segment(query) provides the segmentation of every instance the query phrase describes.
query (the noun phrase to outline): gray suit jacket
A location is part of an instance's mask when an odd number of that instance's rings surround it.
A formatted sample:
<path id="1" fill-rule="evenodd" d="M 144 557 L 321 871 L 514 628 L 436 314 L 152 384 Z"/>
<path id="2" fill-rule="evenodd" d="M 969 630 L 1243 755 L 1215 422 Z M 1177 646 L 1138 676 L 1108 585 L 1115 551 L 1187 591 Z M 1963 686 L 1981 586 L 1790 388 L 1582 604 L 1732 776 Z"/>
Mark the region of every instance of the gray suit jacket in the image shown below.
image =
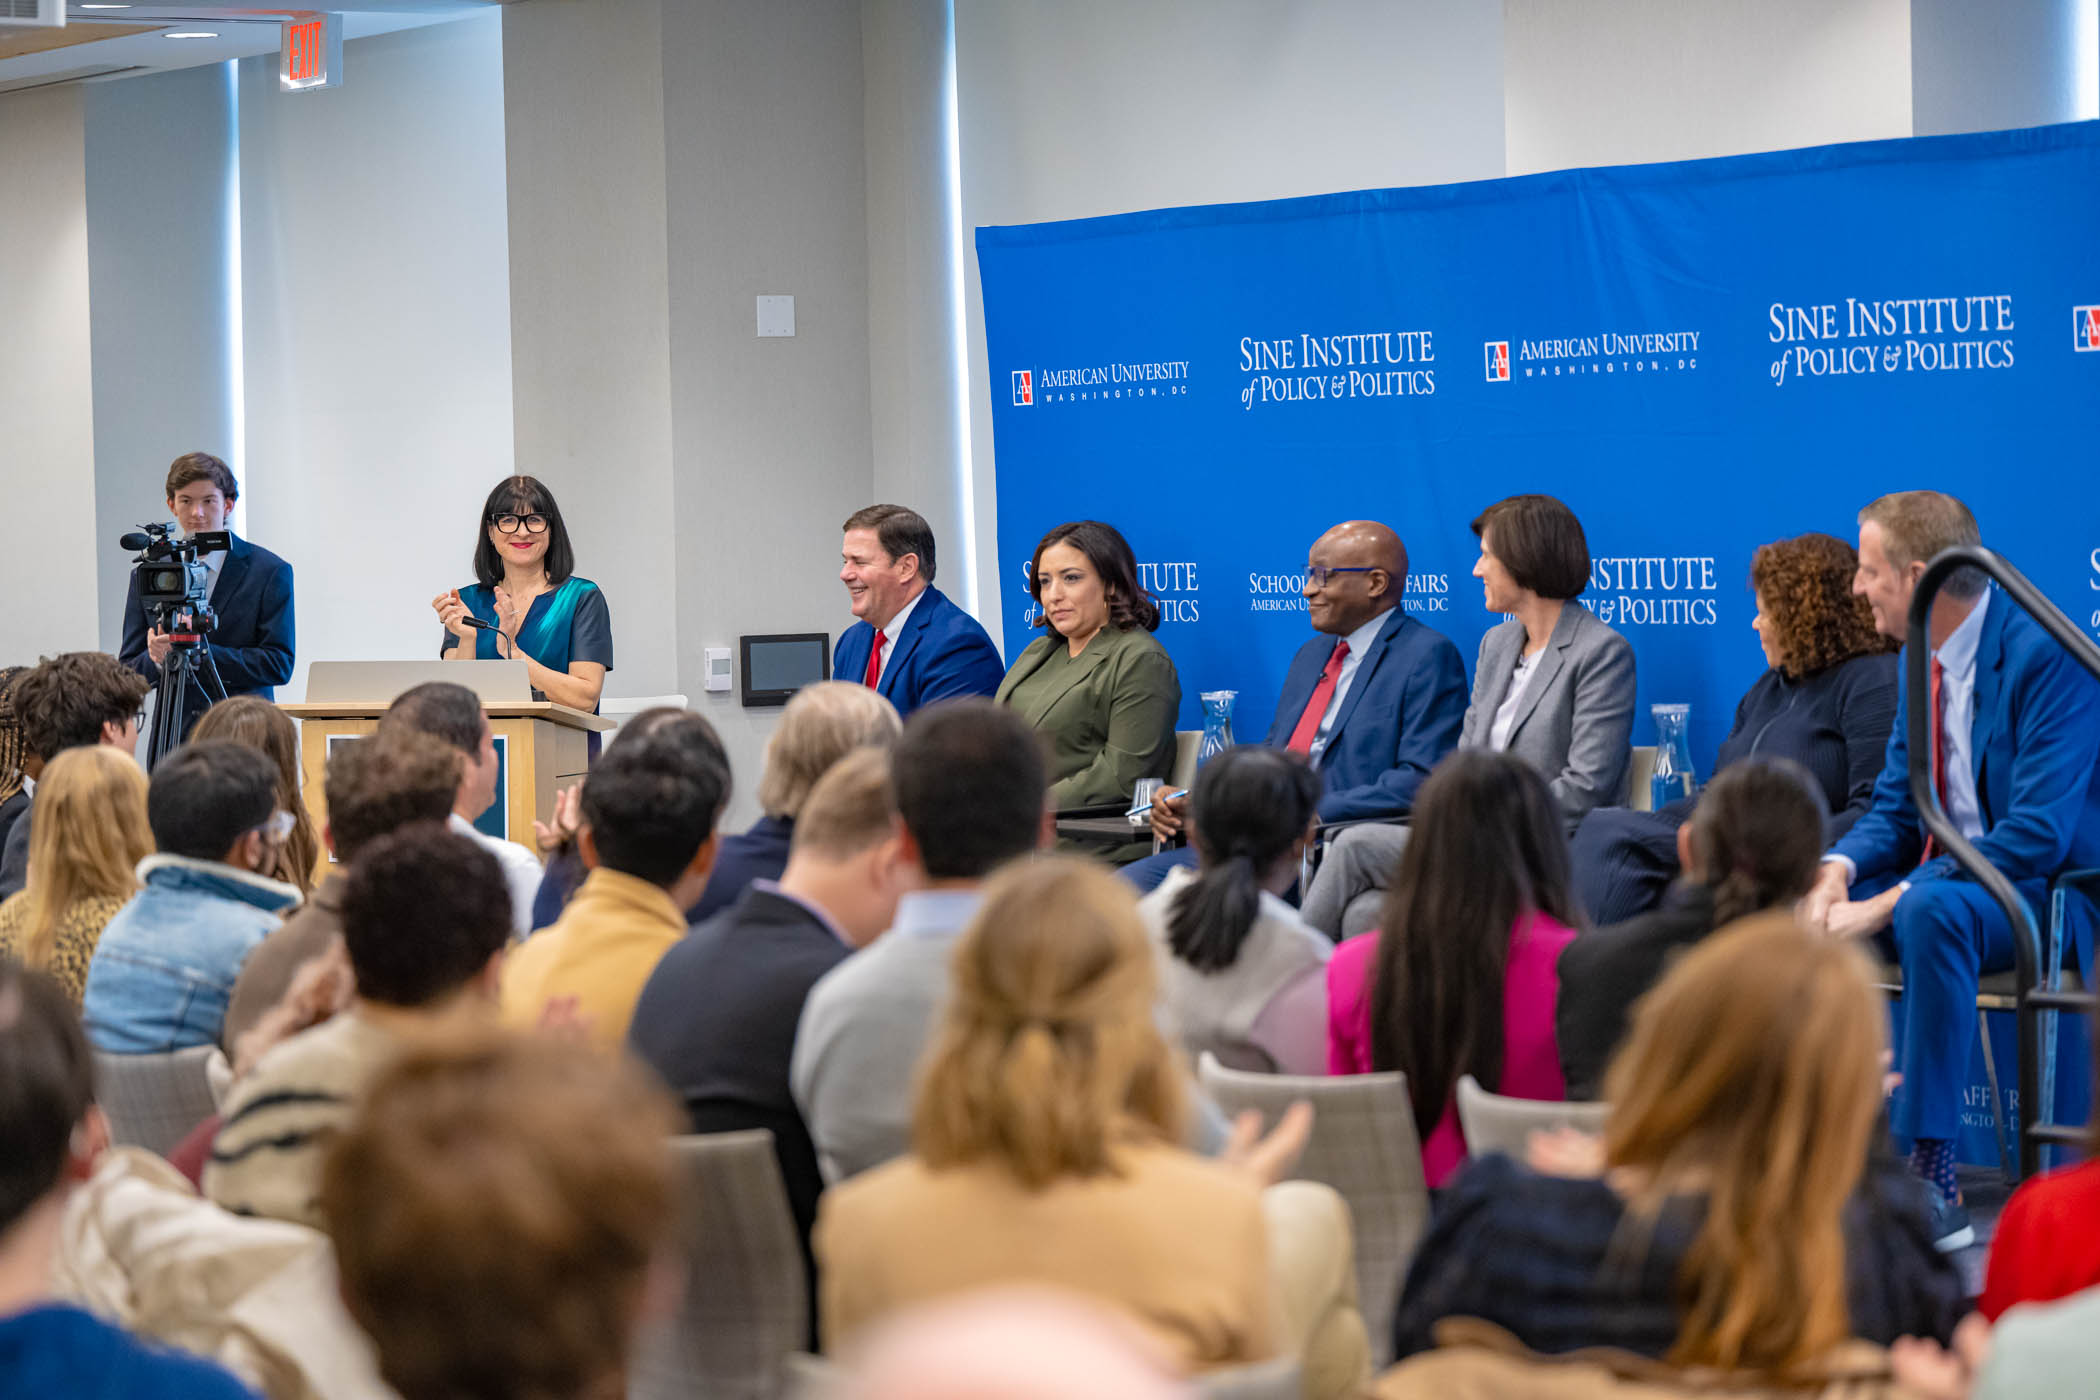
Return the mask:
<path id="1" fill-rule="evenodd" d="M 1570 600 L 1564 607 L 1522 699 L 1506 751 L 1528 760 L 1546 777 L 1570 833 L 1592 807 L 1626 802 L 1628 796 L 1630 743 L 1636 683 L 1634 654 L 1626 638 L 1596 618 L 1580 601 Z M 1522 622 L 1510 619 L 1489 630 L 1482 640 L 1459 748 L 1488 748 L 1493 720 L 1505 697 L 1527 637 Z"/>

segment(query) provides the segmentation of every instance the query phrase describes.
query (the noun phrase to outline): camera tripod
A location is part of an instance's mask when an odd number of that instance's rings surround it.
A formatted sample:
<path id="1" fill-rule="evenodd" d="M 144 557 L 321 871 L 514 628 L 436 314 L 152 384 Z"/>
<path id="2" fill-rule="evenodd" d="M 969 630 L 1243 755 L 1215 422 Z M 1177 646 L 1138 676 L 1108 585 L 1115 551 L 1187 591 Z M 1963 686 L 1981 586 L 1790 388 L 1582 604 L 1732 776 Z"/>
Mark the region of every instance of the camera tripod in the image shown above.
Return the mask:
<path id="1" fill-rule="evenodd" d="M 215 620 L 207 611 L 176 629 L 177 608 L 162 609 L 154 624 L 169 634 L 170 650 L 160 669 L 160 677 L 154 689 L 155 700 L 153 724 L 148 746 L 147 767 L 149 771 L 184 740 L 183 723 L 190 687 L 195 686 L 208 705 L 226 698 L 226 691 L 204 636 Z"/>

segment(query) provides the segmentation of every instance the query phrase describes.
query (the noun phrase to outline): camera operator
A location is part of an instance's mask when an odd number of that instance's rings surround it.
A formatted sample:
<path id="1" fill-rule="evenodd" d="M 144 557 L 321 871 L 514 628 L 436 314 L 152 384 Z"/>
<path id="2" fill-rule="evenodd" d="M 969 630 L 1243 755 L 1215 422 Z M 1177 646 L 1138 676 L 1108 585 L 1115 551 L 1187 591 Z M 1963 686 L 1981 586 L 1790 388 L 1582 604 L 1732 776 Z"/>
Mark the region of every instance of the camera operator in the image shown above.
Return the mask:
<path id="1" fill-rule="evenodd" d="M 229 536 L 230 548 L 198 555 L 212 577 L 208 597 L 216 624 L 203 635 L 226 696 L 253 694 L 273 700 L 275 687 L 291 680 L 294 657 L 293 570 L 282 558 L 241 538 Z M 227 518 L 238 495 L 238 485 L 226 463 L 206 452 L 191 452 L 174 459 L 166 480 L 167 505 L 186 537 L 228 529 Z M 141 600 L 138 574 L 134 569 L 128 593 L 119 659 L 156 686 L 171 645 L 168 632 L 153 625 Z M 181 698 L 182 717 L 178 733 L 184 737 L 211 701 L 194 683 Z"/>

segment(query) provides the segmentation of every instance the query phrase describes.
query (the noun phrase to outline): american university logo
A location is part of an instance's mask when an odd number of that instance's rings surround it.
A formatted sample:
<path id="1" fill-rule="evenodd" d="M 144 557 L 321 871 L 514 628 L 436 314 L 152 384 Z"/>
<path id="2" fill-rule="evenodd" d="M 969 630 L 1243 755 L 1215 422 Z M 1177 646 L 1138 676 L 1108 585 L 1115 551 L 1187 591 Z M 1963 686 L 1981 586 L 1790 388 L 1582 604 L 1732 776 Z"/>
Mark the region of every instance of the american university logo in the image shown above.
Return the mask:
<path id="1" fill-rule="evenodd" d="M 1012 382 L 1013 402 L 1015 406 L 1026 406 L 1034 404 L 1032 370 L 1017 370 L 1012 372 Z"/>
<path id="2" fill-rule="evenodd" d="M 1509 341 L 1485 341 L 1485 373 L 1487 382 L 1506 382 L 1510 380 Z"/>
<path id="3" fill-rule="evenodd" d="M 2075 306 L 2074 310 L 2074 350 L 2081 352 L 2100 351 L 2100 306 Z"/>

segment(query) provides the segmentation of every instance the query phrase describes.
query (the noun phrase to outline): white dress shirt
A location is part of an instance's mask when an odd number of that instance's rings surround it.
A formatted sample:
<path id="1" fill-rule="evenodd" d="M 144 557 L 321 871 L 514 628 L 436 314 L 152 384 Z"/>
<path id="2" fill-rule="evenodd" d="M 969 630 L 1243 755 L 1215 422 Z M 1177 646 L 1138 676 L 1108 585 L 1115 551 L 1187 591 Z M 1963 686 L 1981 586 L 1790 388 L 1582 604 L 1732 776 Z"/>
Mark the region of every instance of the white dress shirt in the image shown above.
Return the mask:
<path id="1" fill-rule="evenodd" d="M 482 832 L 455 812 L 448 819 L 448 828 L 454 833 L 474 841 L 495 856 L 501 866 L 511 897 L 513 931 L 520 940 L 531 932 L 532 910 L 543 874 L 541 863 L 523 846 L 513 841 L 492 837 Z"/>
<path id="2" fill-rule="evenodd" d="M 1490 749 L 1498 752 L 1506 749 L 1517 720 L 1518 709 L 1545 649 L 1541 647 L 1538 651 L 1521 657 L 1515 668 L 1504 699 L 1498 707 L 1490 729 Z"/>
<path id="3" fill-rule="evenodd" d="M 1309 756 L 1312 763 L 1317 766 L 1362 660 L 1390 616 L 1390 608 L 1364 623 L 1342 639 L 1349 646 L 1335 685 L 1314 737 Z"/>
<path id="4" fill-rule="evenodd" d="M 206 598 L 215 601 L 216 590 L 225 563 L 229 556 L 226 550 L 215 550 L 208 553 L 200 554 L 199 560 L 206 568 L 209 575 L 206 592 Z"/>
<path id="5" fill-rule="evenodd" d="M 887 674 L 889 663 L 905 624 L 918 602 L 924 598 L 926 590 L 922 589 L 918 594 L 890 619 L 885 626 L 877 629 L 884 638 L 880 651 L 878 681 Z M 863 677 L 850 679 L 861 680 Z"/>
<path id="6" fill-rule="evenodd" d="M 1970 613 L 1933 655 L 1942 668 L 1941 703 L 1941 741 L 1945 767 L 1945 788 L 1940 798 L 1958 831 L 1972 842 L 1984 833 L 1972 754 L 1972 730 L 1975 714 L 1975 681 L 1980 637 L 1991 592 L 1987 587 Z"/>

